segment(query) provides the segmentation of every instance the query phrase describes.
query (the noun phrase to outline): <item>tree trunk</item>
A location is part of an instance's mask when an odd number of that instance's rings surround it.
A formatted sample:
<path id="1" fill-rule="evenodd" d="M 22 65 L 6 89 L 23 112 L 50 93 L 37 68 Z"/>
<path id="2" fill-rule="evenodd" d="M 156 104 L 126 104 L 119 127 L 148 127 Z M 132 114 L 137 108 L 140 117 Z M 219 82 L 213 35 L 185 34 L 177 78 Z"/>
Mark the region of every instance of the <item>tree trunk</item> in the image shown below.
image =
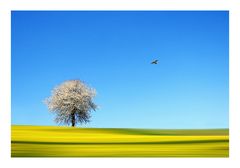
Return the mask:
<path id="1" fill-rule="evenodd" d="M 71 117 L 72 123 L 72 127 L 75 127 L 75 121 L 76 123 L 75 118 L 75 112 L 72 112 Z"/>

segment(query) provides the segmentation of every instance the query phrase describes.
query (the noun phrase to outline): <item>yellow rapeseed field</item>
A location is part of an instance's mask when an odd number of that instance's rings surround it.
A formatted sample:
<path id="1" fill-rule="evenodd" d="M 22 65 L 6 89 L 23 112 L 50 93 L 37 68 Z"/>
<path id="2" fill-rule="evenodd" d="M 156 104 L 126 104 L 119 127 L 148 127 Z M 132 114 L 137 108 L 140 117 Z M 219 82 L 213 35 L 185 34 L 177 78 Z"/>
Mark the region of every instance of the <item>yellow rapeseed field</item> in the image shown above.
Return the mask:
<path id="1" fill-rule="evenodd" d="M 75 128 L 65 127 L 43 126 L 12 126 L 11 153 L 13 157 L 229 157 L 229 142 L 228 129 L 190 130 L 171 130 L 149 129 L 103 128 Z"/>

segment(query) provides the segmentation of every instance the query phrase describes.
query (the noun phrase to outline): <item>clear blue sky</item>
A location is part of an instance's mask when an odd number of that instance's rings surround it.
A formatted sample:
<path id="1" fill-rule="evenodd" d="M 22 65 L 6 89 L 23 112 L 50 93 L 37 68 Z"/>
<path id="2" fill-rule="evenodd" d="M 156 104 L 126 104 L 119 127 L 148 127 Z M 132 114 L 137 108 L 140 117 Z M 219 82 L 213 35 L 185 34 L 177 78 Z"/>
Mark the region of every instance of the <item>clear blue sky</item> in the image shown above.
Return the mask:
<path id="1" fill-rule="evenodd" d="M 186 12 L 180 11 L 152 11 L 148 12 L 144 11 L 117 11 L 105 12 L 101 11 L 69 12 L 46 12 L 37 11 L 29 12 L 13 11 L 12 16 L 12 119 L 12 124 L 41 125 L 56 125 L 53 120 L 54 116 L 49 112 L 43 101 L 46 97 L 50 96 L 51 90 L 57 85 L 66 80 L 73 79 L 81 79 L 98 91 L 95 101 L 100 107 L 97 111 L 92 113 L 91 122 L 84 126 L 91 127 L 119 127 L 142 128 L 228 128 L 229 60 L 229 45 L 228 11 L 190 11 Z M 154 59 L 158 59 L 160 64 L 154 65 L 149 63 Z"/>

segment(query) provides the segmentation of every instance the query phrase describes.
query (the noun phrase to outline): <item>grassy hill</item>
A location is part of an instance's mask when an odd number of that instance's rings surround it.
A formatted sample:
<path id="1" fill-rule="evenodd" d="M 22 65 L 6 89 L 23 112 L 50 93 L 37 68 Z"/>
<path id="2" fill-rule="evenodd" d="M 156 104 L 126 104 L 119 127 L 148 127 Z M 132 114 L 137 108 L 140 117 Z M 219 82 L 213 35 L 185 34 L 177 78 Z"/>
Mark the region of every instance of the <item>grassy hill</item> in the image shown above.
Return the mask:
<path id="1" fill-rule="evenodd" d="M 228 129 L 189 130 L 171 130 L 149 129 L 131 129 L 109 128 L 75 128 L 65 127 L 43 126 L 12 126 L 11 153 L 12 157 L 229 157 L 229 133 Z"/>

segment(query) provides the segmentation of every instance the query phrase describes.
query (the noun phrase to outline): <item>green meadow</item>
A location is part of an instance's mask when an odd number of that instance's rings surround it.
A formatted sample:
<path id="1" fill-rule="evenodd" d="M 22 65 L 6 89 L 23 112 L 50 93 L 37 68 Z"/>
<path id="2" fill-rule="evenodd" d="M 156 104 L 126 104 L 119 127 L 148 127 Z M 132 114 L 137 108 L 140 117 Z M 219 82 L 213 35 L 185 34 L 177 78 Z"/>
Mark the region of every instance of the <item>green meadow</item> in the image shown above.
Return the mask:
<path id="1" fill-rule="evenodd" d="M 173 130 L 151 129 L 138 129 L 116 128 L 76 128 L 66 127 L 44 126 L 12 126 L 11 139 L 11 153 L 12 157 L 229 157 L 229 130 L 227 129 L 188 130 L 180 129 Z"/>

